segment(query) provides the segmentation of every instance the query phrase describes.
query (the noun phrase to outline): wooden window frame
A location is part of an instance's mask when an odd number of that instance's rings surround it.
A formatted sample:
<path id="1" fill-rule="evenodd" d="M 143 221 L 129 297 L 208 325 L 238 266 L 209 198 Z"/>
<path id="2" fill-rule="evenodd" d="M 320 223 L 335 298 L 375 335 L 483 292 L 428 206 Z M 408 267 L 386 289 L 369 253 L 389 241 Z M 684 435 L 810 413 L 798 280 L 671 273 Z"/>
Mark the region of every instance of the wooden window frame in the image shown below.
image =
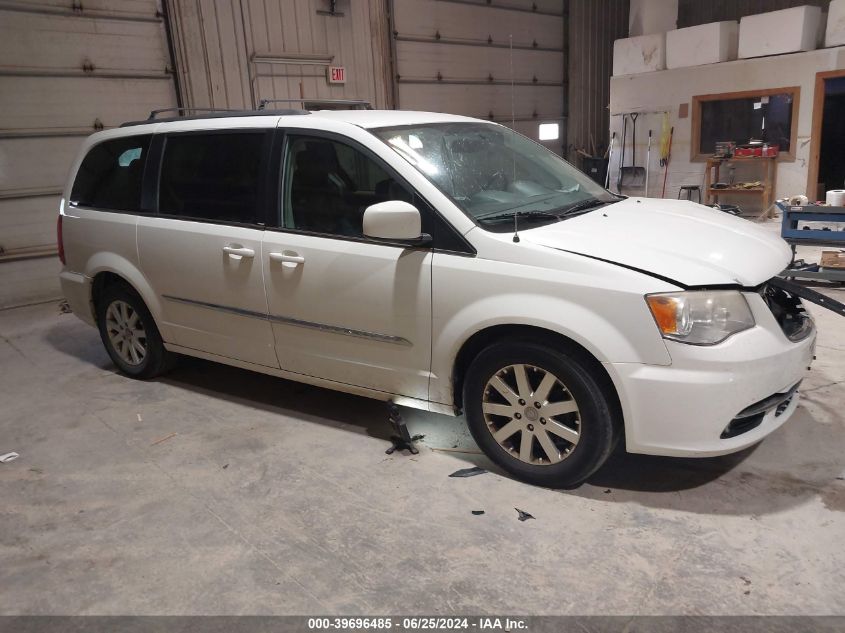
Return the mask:
<path id="1" fill-rule="evenodd" d="M 811 201 L 815 200 L 819 174 L 819 167 L 823 121 L 824 104 L 826 93 L 826 80 L 845 77 L 845 69 L 816 72 L 811 138 L 810 153 L 808 164 L 808 174 L 806 194 Z"/>
<path id="2" fill-rule="evenodd" d="M 796 154 L 797 137 L 801 92 L 800 86 L 785 87 L 703 95 L 693 96 L 692 101 L 691 136 L 690 158 L 691 162 L 703 162 L 712 156 L 700 153 L 701 129 L 701 114 L 703 102 L 761 97 L 787 93 L 792 95 L 792 116 L 790 132 L 790 151 L 779 151 L 779 161 L 795 162 Z"/>

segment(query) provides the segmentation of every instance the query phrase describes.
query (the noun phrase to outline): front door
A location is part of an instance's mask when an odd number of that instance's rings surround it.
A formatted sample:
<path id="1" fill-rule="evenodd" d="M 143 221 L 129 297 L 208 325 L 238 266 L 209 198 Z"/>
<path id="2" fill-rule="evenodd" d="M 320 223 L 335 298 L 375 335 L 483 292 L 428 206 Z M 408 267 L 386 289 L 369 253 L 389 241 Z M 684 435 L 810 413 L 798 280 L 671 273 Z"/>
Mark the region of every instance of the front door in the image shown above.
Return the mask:
<path id="1" fill-rule="evenodd" d="M 271 328 L 267 318 L 267 305 L 261 260 L 262 225 L 259 221 L 262 202 L 261 167 L 269 149 L 271 130 L 245 129 L 233 131 L 172 134 L 165 139 L 159 179 L 157 215 L 139 217 L 137 235 L 140 265 L 161 303 L 160 329 L 166 342 L 224 357 L 270 367 L 278 367 Z"/>
<path id="2" fill-rule="evenodd" d="M 289 371 L 389 393 L 427 400 L 431 342 L 431 251 L 378 242 L 362 235 L 362 218 L 365 207 L 389 199 L 411 199 L 410 193 L 391 178 L 376 157 L 362 148 L 333 138 L 301 135 L 286 138 L 282 190 L 282 227 L 264 232 L 263 262 L 270 315 L 280 367 Z"/>

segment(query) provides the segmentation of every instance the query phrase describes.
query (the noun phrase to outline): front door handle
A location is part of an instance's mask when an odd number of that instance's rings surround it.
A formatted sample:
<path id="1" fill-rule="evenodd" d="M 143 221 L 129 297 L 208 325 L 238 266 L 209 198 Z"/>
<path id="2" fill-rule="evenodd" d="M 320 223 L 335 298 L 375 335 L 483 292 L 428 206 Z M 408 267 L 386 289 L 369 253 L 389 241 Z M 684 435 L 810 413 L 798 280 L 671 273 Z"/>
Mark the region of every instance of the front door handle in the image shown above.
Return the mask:
<path id="1" fill-rule="evenodd" d="M 236 260 L 244 257 L 249 258 L 253 258 L 255 254 L 255 250 L 248 248 L 229 245 L 225 245 L 222 250 Z"/>
<path id="2" fill-rule="evenodd" d="M 277 262 L 299 264 L 304 264 L 305 258 L 299 254 L 293 253 L 285 253 L 271 252 L 269 255 L 270 260 Z"/>

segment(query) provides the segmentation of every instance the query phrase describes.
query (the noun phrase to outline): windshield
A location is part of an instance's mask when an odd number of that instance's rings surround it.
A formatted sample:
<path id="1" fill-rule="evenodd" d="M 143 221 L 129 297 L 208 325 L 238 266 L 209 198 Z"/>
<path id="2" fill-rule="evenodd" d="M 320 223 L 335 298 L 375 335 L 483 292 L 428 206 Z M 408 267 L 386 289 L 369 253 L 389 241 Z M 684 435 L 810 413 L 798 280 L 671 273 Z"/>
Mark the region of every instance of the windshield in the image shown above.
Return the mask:
<path id="1" fill-rule="evenodd" d="M 474 219 L 486 225 L 498 224 L 515 215 L 544 222 L 557 221 L 568 212 L 581 212 L 619 199 L 577 169 L 544 147 L 505 127 L 492 124 L 455 122 L 373 129 L 372 132 L 413 165 Z"/>

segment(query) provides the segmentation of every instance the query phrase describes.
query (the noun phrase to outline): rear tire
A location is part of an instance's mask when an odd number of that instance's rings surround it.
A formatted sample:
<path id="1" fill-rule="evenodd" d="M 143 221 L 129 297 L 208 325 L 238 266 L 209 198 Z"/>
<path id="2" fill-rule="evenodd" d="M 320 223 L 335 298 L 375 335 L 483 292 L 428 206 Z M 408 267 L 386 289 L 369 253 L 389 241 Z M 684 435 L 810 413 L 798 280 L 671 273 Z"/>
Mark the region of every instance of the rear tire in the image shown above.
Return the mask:
<path id="1" fill-rule="evenodd" d="M 519 479 L 533 484 L 557 488 L 577 486 L 595 472 L 607 459 L 621 434 L 614 403 L 601 386 L 605 382 L 593 362 L 576 354 L 565 354 L 540 343 L 525 341 L 497 343 L 483 350 L 469 367 L 464 384 L 463 402 L 469 429 L 478 445 L 491 460 Z"/>
<path id="2" fill-rule="evenodd" d="M 167 351 L 151 314 L 142 299 L 133 289 L 123 284 L 115 284 L 106 287 L 96 305 L 98 327 L 102 341 L 110 357 L 121 373 L 135 379 L 148 379 L 164 374 L 172 368 L 177 356 Z"/>

